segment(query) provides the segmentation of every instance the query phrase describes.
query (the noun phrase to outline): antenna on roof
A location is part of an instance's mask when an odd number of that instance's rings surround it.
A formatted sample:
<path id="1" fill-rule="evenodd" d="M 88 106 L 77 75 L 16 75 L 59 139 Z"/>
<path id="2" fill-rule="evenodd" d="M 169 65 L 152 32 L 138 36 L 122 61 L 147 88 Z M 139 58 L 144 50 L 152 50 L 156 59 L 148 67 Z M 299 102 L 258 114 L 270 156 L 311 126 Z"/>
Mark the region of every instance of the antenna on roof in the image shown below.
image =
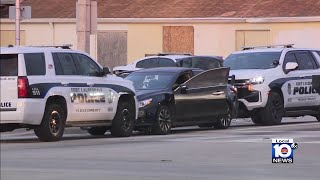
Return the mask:
<path id="1" fill-rule="evenodd" d="M 261 46 L 253 46 L 249 47 L 251 46 L 245 47 L 243 47 L 243 50 L 249 50 L 253 49 L 268 48 L 280 47 L 289 48 L 293 48 L 294 44 L 278 44 L 280 45 L 275 45 Z"/>

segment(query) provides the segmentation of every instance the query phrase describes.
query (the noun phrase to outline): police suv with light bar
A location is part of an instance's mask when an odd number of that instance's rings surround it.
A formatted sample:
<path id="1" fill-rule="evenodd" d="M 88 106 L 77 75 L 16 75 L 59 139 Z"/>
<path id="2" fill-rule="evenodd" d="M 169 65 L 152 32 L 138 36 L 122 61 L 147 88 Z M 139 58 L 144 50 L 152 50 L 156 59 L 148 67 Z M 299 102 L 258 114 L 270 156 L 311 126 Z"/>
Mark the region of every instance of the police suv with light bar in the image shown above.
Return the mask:
<path id="1" fill-rule="evenodd" d="M 312 75 L 320 75 L 320 49 L 294 48 L 290 45 L 277 45 L 279 46 L 255 47 L 248 47 L 241 51 L 233 53 L 225 60 L 224 65 L 231 68 L 230 75 L 235 75 L 236 79 L 235 85 L 238 89 L 238 96 L 240 103 L 240 117 L 251 117 L 254 123 L 264 125 L 271 125 L 280 124 L 283 117 L 294 117 L 308 115 L 315 116 L 320 122 L 320 96 L 312 86 Z"/>
<path id="2" fill-rule="evenodd" d="M 0 61 L 1 102 L 0 115 L 0 128 L 1 132 L 22 128 L 34 129 L 35 134 L 43 141 L 55 141 L 60 140 L 64 132 L 64 128 L 72 126 L 81 127 L 87 127 L 88 132 L 93 135 L 102 135 L 109 129 L 114 136 L 130 136 L 134 126 L 134 122 L 137 117 L 138 103 L 136 99 L 135 92 L 132 82 L 110 74 L 109 68 L 103 68 L 87 54 L 80 51 L 71 50 L 67 47 L 12 47 L 1 48 Z"/>

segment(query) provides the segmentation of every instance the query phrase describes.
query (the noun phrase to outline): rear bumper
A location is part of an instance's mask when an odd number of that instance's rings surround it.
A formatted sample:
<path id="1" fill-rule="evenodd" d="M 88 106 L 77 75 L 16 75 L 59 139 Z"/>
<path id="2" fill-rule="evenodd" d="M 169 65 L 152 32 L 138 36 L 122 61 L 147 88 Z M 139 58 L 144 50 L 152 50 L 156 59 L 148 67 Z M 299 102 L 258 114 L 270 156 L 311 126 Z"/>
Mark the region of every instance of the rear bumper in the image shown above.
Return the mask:
<path id="1" fill-rule="evenodd" d="M 23 124 L 34 125 L 38 125 L 41 123 L 43 116 L 45 108 L 45 104 L 43 100 L 44 99 L 19 99 L 17 103 L 17 107 L 15 111 L 14 110 L 10 111 L 0 111 L 0 124 Z"/>

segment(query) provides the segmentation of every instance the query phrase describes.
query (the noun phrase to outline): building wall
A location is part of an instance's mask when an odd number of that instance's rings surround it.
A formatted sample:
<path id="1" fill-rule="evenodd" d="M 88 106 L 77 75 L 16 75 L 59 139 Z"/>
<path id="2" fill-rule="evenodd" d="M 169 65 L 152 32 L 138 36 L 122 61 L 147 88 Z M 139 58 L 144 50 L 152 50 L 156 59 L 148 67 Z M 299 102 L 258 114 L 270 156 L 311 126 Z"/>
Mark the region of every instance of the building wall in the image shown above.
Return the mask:
<path id="1" fill-rule="evenodd" d="M 249 32 L 260 31 L 269 32 L 268 37 L 270 44 L 294 43 L 296 47 L 301 47 L 320 48 L 320 22 L 306 22 L 302 23 L 210 23 L 178 24 L 130 24 L 121 24 L 99 23 L 98 27 L 98 31 L 127 31 L 128 35 L 127 39 L 128 47 L 128 63 L 143 57 L 147 54 L 155 54 L 163 51 L 163 26 L 194 26 L 194 53 L 197 55 L 217 55 L 226 57 L 237 49 L 237 32 L 242 31 L 251 31 Z M 65 23 L 22 23 L 21 29 L 25 31 L 25 45 L 50 45 L 73 44 L 73 48 L 77 48 L 76 28 L 76 24 L 71 22 Z M 0 30 L 14 30 L 15 27 L 13 22 L 1 23 Z M 252 39 L 261 38 L 256 33 Z M 258 40 L 254 42 L 268 42 L 265 40 Z M 11 37 L 0 37 L 3 38 L 13 38 Z"/>

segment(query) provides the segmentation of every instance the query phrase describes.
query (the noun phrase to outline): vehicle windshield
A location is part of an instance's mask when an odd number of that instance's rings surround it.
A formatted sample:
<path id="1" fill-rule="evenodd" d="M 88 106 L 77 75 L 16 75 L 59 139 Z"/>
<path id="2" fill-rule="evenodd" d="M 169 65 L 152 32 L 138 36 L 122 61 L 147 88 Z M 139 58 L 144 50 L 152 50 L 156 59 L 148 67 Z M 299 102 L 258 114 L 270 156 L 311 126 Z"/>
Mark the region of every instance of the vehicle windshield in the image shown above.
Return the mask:
<path id="1" fill-rule="evenodd" d="M 278 61 L 280 59 L 281 53 L 282 52 L 256 52 L 252 53 L 247 53 L 233 54 L 228 57 L 224 62 L 224 66 L 228 67 L 232 70 L 243 69 L 268 69 L 275 68 L 277 65 L 274 64 L 274 61 Z"/>
<path id="2" fill-rule="evenodd" d="M 175 74 L 176 73 L 166 73 L 152 72 L 138 73 L 138 72 L 130 75 L 125 78 L 133 82 L 134 86 L 136 90 L 147 90 L 164 89 L 169 87 Z"/>

